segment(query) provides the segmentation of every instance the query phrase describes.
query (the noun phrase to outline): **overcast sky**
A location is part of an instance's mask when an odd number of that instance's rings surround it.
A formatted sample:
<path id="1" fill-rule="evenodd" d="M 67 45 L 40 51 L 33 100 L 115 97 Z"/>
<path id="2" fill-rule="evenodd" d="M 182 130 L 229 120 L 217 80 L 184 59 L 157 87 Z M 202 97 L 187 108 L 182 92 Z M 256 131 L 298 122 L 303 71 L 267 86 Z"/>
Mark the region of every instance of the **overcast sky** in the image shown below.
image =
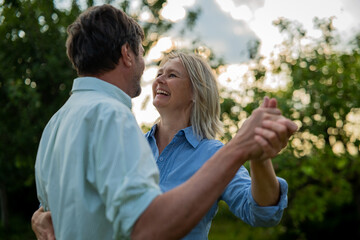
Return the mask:
<path id="1" fill-rule="evenodd" d="M 194 4 L 184 9 L 189 9 L 200 7 L 202 10 L 200 17 L 194 30 L 185 37 L 192 38 L 198 37 L 211 47 L 217 55 L 223 57 L 229 63 L 241 62 L 247 59 L 247 44 L 250 40 L 257 39 L 261 41 L 261 52 L 265 55 L 269 54 L 273 48 L 274 44 L 281 42 L 281 36 L 276 27 L 272 25 L 272 22 L 280 17 L 284 17 L 291 20 L 295 20 L 303 24 L 310 34 L 316 36 L 317 32 L 313 28 L 313 21 L 314 17 L 325 18 L 335 16 L 334 25 L 341 32 L 342 36 L 347 37 L 356 30 L 360 32 L 360 0 L 254 0 L 193 0 Z M 175 36 L 179 35 L 176 27 L 170 35 Z M 180 20 L 178 25 L 182 24 Z M 170 4 L 175 1 L 170 1 Z"/>

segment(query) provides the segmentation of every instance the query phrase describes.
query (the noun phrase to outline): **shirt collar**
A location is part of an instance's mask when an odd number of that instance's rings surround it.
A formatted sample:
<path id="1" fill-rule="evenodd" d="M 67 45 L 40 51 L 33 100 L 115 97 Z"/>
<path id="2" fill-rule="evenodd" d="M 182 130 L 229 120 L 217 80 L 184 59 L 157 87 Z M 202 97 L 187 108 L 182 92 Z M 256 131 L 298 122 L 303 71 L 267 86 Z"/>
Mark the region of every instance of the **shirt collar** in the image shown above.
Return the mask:
<path id="1" fill-rule="evenodd" d="M 192 126 L 185 128 L 180 130 L 175 136 L 177 135 L 182 136 L 180 135 L 185 135 L 186 140 L 188 141 L 190 145 L 192 145 L 195 149 L 201 141 L 202 139 L 202 137 L 198 137 L 194 134 Z M 154 136 L 156 131 L 157 126 L 156 123 L 146 135 L 147 138 L 152 137 L 156 137 Z"/>
<path id="2" fill-rule="evenodd" d="M 93 91 L 102 92 L 110 96 L 115 98 L 125 104 L 130 110 L 132 107 L 131 98 L 124 92 L 119 88 L 114 85 L 107 82 L 103 80 L 93 77 L 79 77 L 74 80 L 73 85 L 71 92 L 71 94 L 72 94 L 78 91 Z"/>
<path id="3" fill-rule="evenodd" d="M 154 136 L 156 131 L 157 125 L 158 124 L 154 124 L 150 130 L 150 131 L 147 132 L 145 136 L 148 137 L 156 137 Z"/>
<path id="4" fill-rule="evenodd" d="M 188 142 L 195 148 L 196 148 L 202 139 L 202 137 L 200 137 L 194 134 L 193 127 L 191 126 L 186 128 L 184 128 L 178 132 L 183 131 Z"/>

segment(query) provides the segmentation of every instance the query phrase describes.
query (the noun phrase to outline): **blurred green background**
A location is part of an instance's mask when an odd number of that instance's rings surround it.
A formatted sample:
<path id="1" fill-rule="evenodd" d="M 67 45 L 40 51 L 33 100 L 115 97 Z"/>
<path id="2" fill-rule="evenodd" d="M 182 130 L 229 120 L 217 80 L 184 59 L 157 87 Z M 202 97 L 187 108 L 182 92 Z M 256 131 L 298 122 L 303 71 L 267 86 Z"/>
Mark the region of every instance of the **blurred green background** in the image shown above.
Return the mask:
<path id="1" fill-rule="evenodd" d="M 242 93 L 223 88 L 221 92 L 222 119 L 227 133 L 219 139 L 226 143 L 265 95 L 277 98 L 284 115 L 294 120 L 300 128 L 284 151 L 273 160 L 277 175 L 287 180 L 289 185 L 289 203 L 280 225 L 270 228 L 252 228 L 233 216 L 224 203 L 220 202 L 219 210 L 211 229 L 209 239 L 326 239 L 360 239 L 360 166 L 359 151 L 360 129 L 360 33 L 355 33 L 346 48 L 339 48 L 337 32 L 332 23 L 333 19 L 314 19 L 314 27 L 321 32 L 321 38 L 310 38 L 299 23 L 280 18 L 274 23 L 282 34 L 287 36 L 279 48 L 279 52 L 271 58 L 270 64 L 264 64 L 264 57 L 258 53 L 259 42 L 254 42 L 249 49 L 248 71 L 242 78 Z M 67 59 L 65 51 L 66 28 L 82 10 L 75 0 L 68 9 L 57 9 L 51 0 L 0 0 L 0 14 L 0 204 L 0 239 L 36 239 L 30 228 L 30 220 L 33 212 L 38 206 L 34 177 L 34 165 L 38 143 L 44 126 L 50 118 L 68 98 L 75 72 Z M 160 12 L 163 7 L 164 0 L 144 1 L 139 6 L 139 13 L 146 10 L 152 14 L 154 21 L 140 22 L 146 34 L 144 46 L 147 53 L 156 44 L 160 37 L 172 28 L 173 23 L 160 17 Z M 205 50 L 194 42 L 194 51 L 206 56 L 217 74 L 223 73 L 227 66 L 222 59 L 216 57 L 209 48 Z M 280 87 L 270 89 L 265 83 L 270 75 L 276 76 L 285 83 Z M 187 14 L 186 20 L 190 31 L 202 9 L 195 9 Z M 128 12 L 130 1 L 103 1 L 117 6 Z M 85 6 L 94 5 L 94 1 L 87 0 Z M 132 13 L 136 20 L 140 15 Z M 150 126 L 142 126 L 145 131 Z"/>

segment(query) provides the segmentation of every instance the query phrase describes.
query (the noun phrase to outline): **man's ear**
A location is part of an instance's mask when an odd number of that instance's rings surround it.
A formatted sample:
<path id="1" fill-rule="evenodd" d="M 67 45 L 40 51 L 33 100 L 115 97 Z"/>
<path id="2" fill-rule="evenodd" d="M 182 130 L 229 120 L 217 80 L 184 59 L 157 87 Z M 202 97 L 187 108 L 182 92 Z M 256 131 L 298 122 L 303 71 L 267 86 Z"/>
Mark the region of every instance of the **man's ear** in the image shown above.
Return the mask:
<path id="1" fill-rule="evenodd" d="M 122 45 L 121 50 L 121 55 L 122 55 L 121 57 L 123 61 L 125 66 L 130 67 L 132 64 L 132 51 L 130 45 L 127 43 L 126 43 Z"/>

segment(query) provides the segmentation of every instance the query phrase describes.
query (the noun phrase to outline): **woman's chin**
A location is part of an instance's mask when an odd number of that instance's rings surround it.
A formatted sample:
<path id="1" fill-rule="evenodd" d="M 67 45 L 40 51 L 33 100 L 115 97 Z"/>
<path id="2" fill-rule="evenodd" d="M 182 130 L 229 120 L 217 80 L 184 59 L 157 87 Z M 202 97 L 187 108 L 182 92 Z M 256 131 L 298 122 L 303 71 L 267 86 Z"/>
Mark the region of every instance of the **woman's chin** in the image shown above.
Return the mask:
<path id="1" fill-rule="evenodd" d="M 159 101 L 155 100 L 153 102 L 153 106 L 158 110 L 162 108 L 166 107 L 166 105 L 163 101 Z"/>

